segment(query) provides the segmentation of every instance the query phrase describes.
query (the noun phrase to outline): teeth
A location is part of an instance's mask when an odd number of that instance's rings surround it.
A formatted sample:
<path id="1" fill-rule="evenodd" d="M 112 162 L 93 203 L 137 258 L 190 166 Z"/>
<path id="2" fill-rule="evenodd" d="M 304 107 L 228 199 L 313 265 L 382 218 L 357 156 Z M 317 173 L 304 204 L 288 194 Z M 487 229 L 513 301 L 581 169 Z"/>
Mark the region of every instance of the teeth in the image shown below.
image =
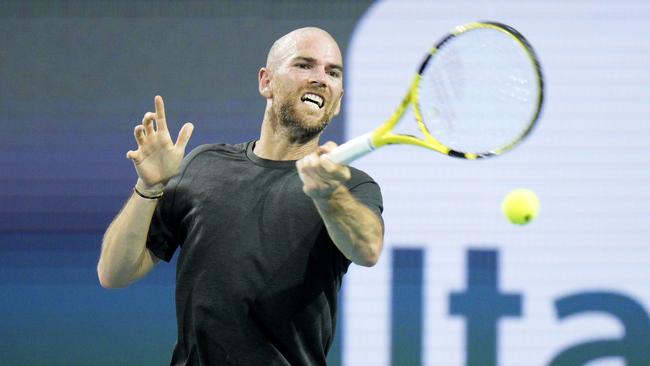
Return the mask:
<path id="1" fill-rule="evenodd" d="M 310 93 L 306 93 L 302 98 L 302 101 L 309 101 L 313 102 L 317 104 L 319 108 L 322 108 L 323 104 L 323 98 L 315 94 Z"/>

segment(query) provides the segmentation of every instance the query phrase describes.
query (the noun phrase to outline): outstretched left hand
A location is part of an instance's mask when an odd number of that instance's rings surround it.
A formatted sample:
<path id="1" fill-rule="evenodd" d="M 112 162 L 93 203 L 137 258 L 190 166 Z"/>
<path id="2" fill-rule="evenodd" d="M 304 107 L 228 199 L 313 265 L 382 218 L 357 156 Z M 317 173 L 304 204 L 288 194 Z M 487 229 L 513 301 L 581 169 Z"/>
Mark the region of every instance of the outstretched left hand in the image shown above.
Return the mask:
<path id="1" fill-rule="evenodd" d="M 319 147 L 318 151 L 304 157 L 296 162 L 298 172 L 304 184 L 302 189 L 307 195 L 313 199 L 328 199 L 335 191 L 341 187 L 343 183 L 349 180 L 351 176 L 350 170 L 348 166 L 336 163 L 322 155 L 330 152 L 337 147 L 336 143 L 330 141 Z"/>

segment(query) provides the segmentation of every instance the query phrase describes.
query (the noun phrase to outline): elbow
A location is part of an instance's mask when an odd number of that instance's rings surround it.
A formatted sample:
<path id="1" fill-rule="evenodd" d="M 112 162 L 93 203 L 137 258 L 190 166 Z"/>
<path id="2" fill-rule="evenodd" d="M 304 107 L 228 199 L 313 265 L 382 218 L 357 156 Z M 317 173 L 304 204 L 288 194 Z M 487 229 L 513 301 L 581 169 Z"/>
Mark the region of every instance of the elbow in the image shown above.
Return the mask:
<path id="1" fill-rule="evenodd" d="M 379 260 L 383 246 L 383 241 L 380 241 L 368 246 L 354 261 L 355 264 L 360 265 L 366 267 L 372 267 L 377 264 Z"/>
<path id="2" fill-rule="evenodd" d="M 371 267 L 375 265 L 378 261 L 379 257 L 370 257 L 369 256 L 365 257 L 359 258 L 353 262 L 355 262 L 355 264 L 366 267 Z"/>
<path id="3" fill-rule="evenodd" d="M 112 277 L 101 270 L 100 266 L 98 266 L 97 271 L 99 282 L 102 287 L 106 289 L 109 289 L 124 288 L 128 286 L 128 283 L 121 282 Z"/>

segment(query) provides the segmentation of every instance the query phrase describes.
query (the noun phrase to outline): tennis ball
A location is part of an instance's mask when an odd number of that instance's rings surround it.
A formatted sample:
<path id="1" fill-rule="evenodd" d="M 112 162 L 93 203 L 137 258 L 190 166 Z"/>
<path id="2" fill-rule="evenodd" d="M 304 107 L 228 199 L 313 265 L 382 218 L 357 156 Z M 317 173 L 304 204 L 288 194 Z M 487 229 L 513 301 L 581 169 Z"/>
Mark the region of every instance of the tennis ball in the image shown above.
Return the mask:
<path id="1" fill-rule="evenodd" d="M 528 223 L 537 217 L 539 210 L 539 200 L 535 193 L 531 190 L 523 188 L 519 188 L 508 193 L 505 197 L 502 203 L 502 210 L 507 219 L 513 224 L 524 225 Z"/>

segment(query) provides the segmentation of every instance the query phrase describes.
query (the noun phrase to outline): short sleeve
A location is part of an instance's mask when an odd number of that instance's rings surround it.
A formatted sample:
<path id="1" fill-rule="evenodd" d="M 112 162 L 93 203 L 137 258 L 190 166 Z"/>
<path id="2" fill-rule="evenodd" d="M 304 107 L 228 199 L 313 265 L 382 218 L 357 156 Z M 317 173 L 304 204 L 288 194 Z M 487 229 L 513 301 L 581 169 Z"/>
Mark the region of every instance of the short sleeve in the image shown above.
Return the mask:
<path id="1" fill-rule="evenodd" d="M 167 223 L 165 218 L 172 218 L 172 213 L 169 209 L 170 203 L 169 201 L 173 199 L 173 195 L 170 194 L 172 186 L 170 189 L 166 188 L 162 199 L 159 201 L 153 216 L 148 232 L 146 246 L 155 256 L 167 262 L 170 261 L 179 244 L 174 234 L 175 228 Z"/>
<path id="2" fill-rule="evenodd" d="M 352 168 L 352 178 L 348 183 L 348 189 L 355 198 L 370 209 L 377 215 L 381 222 L 382 226 L 384 225 L 382 216 L 383 208 L 383 201 L 379 185 L 369 176 L 365 173 L 356 169 Z"/>
<path id="3" fill-rule="evenodd" d="M 184 177 L 191 162 L 199 153 L 206 149 L 206 145 L 202 145 L 190 152 L 183 160 L 179 169 L 180 173 L 170 179 L 163 192 L 163 196 L 159 201 L 156 207 L 148 232 L 146 246 L 155 256 L 167 262 L 171 260 L 176 250 L 181 244 L 180 235 L 178 235 L 179 225 L 178 215 L 176 211 L 179 208 L 177 203 L 179 192 L 179 186 Z"/>

